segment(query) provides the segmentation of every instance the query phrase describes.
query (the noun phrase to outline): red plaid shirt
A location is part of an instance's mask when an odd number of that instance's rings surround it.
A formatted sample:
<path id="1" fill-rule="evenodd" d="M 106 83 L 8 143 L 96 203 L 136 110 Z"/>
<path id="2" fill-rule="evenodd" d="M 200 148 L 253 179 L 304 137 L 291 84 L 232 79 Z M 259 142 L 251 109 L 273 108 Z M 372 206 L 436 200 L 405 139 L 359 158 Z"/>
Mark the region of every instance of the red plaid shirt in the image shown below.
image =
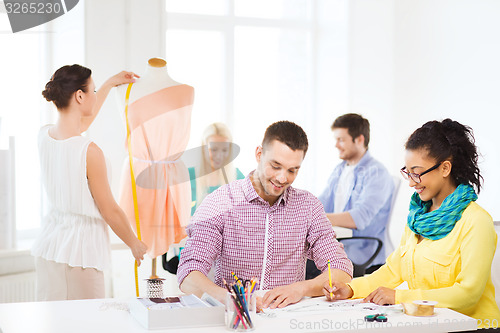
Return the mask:
<path id="1" fill-rule="evenodd" d="M 215 262 L 215 284 L 223 286 L 222 278 L 234 282 L 231 272 L 235 272 L 240 279 L 258 278 L 260 282 L 260 289 L 270 289 L 304 280 L 305 274 L 306 258 L 312 259 L 321 271 L 328 269 L 327 263 L 330 258 L 332 269 L 340 269 L 352 276 L 352 264 L 344 252 L 342 244 L 337 241 L 330 223 L 326 217 L 321 202 L 309 192 L 289 187 L 272 207 L 257 194 L 250 180 L 251 174 L 244 179 L 235 181 L 220 188 L 205 198 L 197 210 L 186 230 L 189 238 L 182 252 L 177 274 L 179 283 L 192 271 L 199 271 L 207 275 Z"/>

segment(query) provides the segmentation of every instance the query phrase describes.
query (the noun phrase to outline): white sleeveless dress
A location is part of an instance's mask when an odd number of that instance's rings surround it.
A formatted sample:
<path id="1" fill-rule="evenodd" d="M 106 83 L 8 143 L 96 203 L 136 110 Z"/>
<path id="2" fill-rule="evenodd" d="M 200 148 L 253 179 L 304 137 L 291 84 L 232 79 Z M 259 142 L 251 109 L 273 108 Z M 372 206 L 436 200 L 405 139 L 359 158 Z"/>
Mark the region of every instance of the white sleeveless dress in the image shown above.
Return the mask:
<path id="1" fill-rule="evenodd" d="M 62 140 L 56 140 L 49 136 L 48 131 L 52 125 L 48 125 L 41 128 L 38 138 L 41 176 L 50 207 L 49 213 L 44 217 L 41 232 L 32 249 L 32 255 L 74 267 L 93 268 L 102 271 L 110 266 L 110 249 L 108 227 L 101 215 L 90 192 L 87 179 L 86 157 L 88 147 L 92 140 L 82 136 L 77 136 Z"/>

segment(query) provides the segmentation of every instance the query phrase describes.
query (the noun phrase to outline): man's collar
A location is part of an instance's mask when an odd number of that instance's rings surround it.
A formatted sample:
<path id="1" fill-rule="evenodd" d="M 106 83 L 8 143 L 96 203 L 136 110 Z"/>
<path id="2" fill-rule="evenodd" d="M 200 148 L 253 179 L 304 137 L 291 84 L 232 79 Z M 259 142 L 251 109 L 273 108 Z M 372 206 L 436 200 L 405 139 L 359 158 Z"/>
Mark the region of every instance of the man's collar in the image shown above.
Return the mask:
<path id="1" fill-rule="evenodd" d="M 369 150 L 366 150 L 365 152 L 359 161 L 354 165 L 354 169 L 356 169 L 360 166 L 361 166 L 365 165 L 370 158 L 370 155 Z M 348 166 L 347 163 L 348 162 L 344 160 L 343 163 L 343 167 Z"/>
<path id="2" fill-rule="evenodd" d="M 243 189 L 244 195 L 247 201 L 250 202 L 255 199 L 259 197 L 253 186 L 251 179 L 255 170 L 254 170 L 248 174 L 244 180 L 243 185 Z"/>
<path id="3" fill-rule="evenodd" d="M 288 202 L 289 194 L 291 187 L 292 186 L 288 186 L 278 200 L 278 204 L 281 204 L 286 205 Z"/>
<path id="4" fill-rule="evenodd" d="M 356 167 L 358 166 L 362 166 L 365 165 L 370 158 L 370 154 L 368 149 L 367 149 L 364 154 L 360 160 L 357 164 Z"/>
<path id="5" fill-rule="evenodd" d="M 243 185 L 243 192 L 245 197 L 248 202 L 251 202 L 252 200 L 259 199 L 263 201 L 266 201 L 260 197 L 255 190 L 255 189 L 252 183 L 251 179 L 255 171 L 255 170 L 251 171 L 244 180 Z M 286 205 L 288 201 L 290 186 L 285 189 L 285 190 L 283 194 L 277 199 L 278 205 L 281 204 Z"/>

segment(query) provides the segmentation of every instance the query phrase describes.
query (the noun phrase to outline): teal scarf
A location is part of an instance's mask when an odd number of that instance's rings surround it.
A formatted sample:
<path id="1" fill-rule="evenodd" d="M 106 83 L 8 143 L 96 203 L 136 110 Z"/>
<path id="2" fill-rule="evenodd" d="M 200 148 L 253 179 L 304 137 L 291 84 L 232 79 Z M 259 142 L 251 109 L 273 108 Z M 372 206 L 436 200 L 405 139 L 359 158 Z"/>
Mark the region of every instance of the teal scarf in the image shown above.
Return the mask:
<path id="1" fill-rule="evenodd" d="M 412 195 L 407 225 L 415 233 L 431 240 L 438 240 L 443 238 L 451 232 L 457 222 L 461 217 L 463 212 L 470 202 L 477 200 L 477 196 L 472 186 L 464 184 L 460 184 L 453 193 L 447 196 L 439 208 L 431 212 L 428 211 L 433 201 L 422 201 L 416 192 Z"/>

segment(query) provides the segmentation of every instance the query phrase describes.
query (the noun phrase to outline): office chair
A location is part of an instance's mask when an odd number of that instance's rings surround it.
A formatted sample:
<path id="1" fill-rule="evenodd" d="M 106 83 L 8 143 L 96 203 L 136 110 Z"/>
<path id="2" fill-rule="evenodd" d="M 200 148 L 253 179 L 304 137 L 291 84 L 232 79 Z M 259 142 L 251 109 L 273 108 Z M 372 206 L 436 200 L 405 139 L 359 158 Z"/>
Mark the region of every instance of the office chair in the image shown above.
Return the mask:
<path id="1" fill-rule="evenodd" d="M 383 242 L 379 239 L 374 237 L 367 237 L 357 236 L 359 237 L 339 238 L 337 240 L 342 243 L 346 246 L 346 253 L 349 258 L 352 258 L 349 254 L 348 247 L 349 242 L 356 242 L 362 240 L 368 240 L 372 244 L 376 245 L 372 255 L 368 259 L 363 262 L 355 262 L 351 260 L 353 264 L 354 271 L 353 272 L 353 277 L 357 277 L 364 276 L 366 272 L 366 268 L 368 268 L 380 252 L 383 246 Z M 316 266 L 313 260 L 307 260 L 306 269 L 306 280 L 312 279 L 316 277 L 322 273 Z"/>
<path id="2" fill-rule="evenodd" d="M 167 253 L 166 253 L 162 255 L 162 265 L 163 269 L 167 271 L 172 274 L 176 275 L 179 263 L 179 257 L 176 255 L 175 255 L 169 260 L 167 260 Z"/>
<path id="3" fill-rule="evenodd" d="M 348 257 L 351 258 L 353 257 L 349 255 L 348 247 L 349 243 L 357 242 L 361 240 L 369 240 L 369 243 L 373 244 L 375 249 L 372 255 L 368 259 L 363 262 L 356 262 L 351 259 L 354 269 L 353 273 L 353 277 L 357 277 L 364 276 L 367 268 L 371 266 L 372 263 L 380 252 L 383 246 L 383 242 L 379 238 L 363 236 L 357 236 L 355 237 L 343 238 L 339 238 L 338 241 L 344 244 Z"/>
<path id="4" fill-rule="evenodd" d="M 373 244 L 377 244 L 372 256 L 367 259 L 364 263 L 353 263 L 354 269 L 354 277 L 362 276 L 365 275 L 366 270 L 371 264 L 381 250 L 382 246 L 385 245 L 385 255 L 386 257 L 394 251 L 394 246 L 391 240 L 390 233 L 390 227 L 393 215 L 395 204 L 401 185 L 401 176 L 392 176 L 394 184 L 393 196 L 391 202 L 391 209 L 389 213 L 385 233 L 385 244 L 380 239 L 372 237 L 365 237 L 357 236 L 346 238 L 339 238 L 337 239 L 346 245 L 350 242 L 367 240 L 371 240 Z M 322 273 L 317 268 L 313 260 L 308 260 L 306 266 L 306 279 L 312 279 Z M 348 251 L 346 251 L 348 257 L 350 258 Z"/>

